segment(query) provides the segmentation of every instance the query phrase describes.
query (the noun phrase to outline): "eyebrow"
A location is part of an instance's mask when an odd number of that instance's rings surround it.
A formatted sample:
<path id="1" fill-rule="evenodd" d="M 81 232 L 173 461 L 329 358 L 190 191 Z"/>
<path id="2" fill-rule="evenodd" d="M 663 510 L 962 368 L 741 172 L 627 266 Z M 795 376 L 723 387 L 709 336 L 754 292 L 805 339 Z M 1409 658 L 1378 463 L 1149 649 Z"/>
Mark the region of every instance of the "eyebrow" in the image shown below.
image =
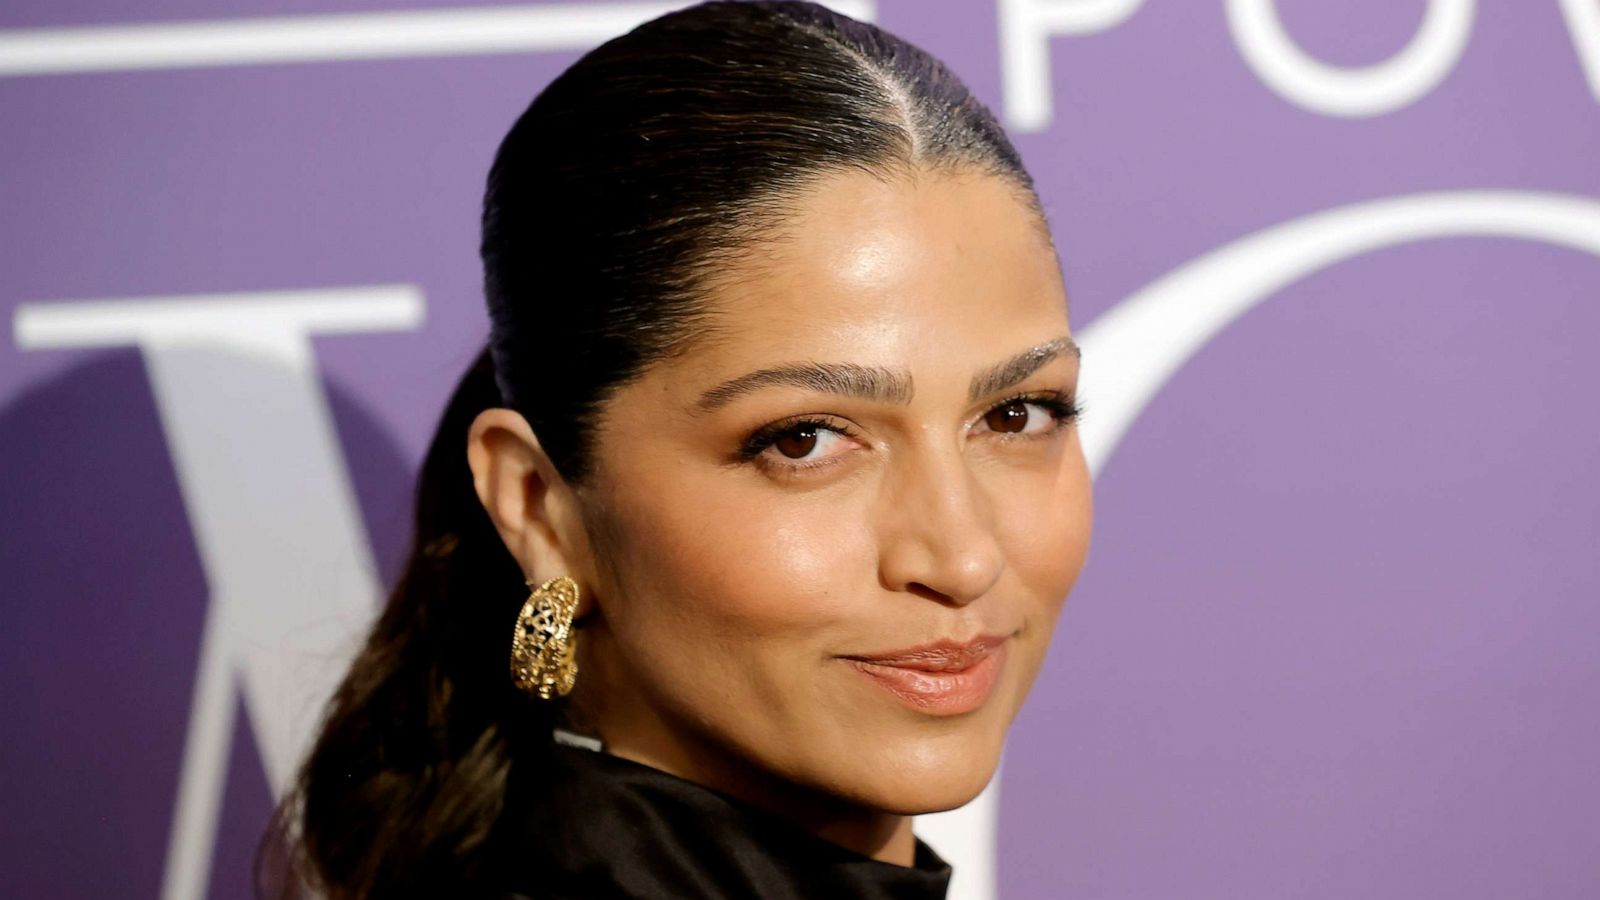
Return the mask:
<path id="1" fill-rule="evenodd" d="M 970 384 L 968 401 L 972 402 L 1016 384 L 1058 357 L 1069 354 L 1075 359 L 1081 359 L 1081 348 L 1068 336 L 1063 336 L 1023 351 L 975 376 Z"/>
<path id="2" fill-rule="evenodd" d="M 734 378 L 704 392 L 696 405 L 702 411 L 715 411 L 741 396 L 769 386 L 783 385 L 859 398 L 873 402 L 908 405 L 914 395 L 910 372 L 856 364 L 804 362 L 765 368 Z M 1027 349 L 976 374 L 970 383 L 968 401 L 972 402 L 1020 382 L 1051 361 L 1066 354 L 1081 359 L 1081 350 L 1069 336 L 1063 336 Z"/>
<path id="3" fill-rule="evenodd" d="M 793 363 L 759 370 L 730 380 L 702 394 L 697 405 L 701 410 L 712 411 L 726 405 L 742 395 L 773 385 L 788 385 L 821 392 L 857 397 L 880 403 L 907 404 L 913 395 L 910 374 L 885 368 L 836 363 Z"/>

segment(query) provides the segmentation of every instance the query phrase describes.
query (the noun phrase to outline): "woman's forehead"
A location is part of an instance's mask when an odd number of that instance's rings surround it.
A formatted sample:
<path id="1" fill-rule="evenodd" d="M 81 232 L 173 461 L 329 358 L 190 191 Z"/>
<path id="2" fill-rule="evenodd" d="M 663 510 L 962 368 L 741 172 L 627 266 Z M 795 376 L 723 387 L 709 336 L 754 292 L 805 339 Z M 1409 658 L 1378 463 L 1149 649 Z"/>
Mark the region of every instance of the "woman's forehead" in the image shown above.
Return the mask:
<path id="1" fill-rule="evenodd" d="M 830 175 L 797 199 L 776 230 L 707 284 L 716 338 L 684 360 L 712 369 L 785 354 L 810 355 L 846 352 L 859 357 L 905 357 L 916 352 L 1011 344 L 1031 336 L 1046 341 L 1066 332 L 1065 297 L 1055 253 L 1041 233 L 1036 215 L 1012 183 L 990 174 L 923 172 L 911 177 L 885 179 L 855 172 Z"/>

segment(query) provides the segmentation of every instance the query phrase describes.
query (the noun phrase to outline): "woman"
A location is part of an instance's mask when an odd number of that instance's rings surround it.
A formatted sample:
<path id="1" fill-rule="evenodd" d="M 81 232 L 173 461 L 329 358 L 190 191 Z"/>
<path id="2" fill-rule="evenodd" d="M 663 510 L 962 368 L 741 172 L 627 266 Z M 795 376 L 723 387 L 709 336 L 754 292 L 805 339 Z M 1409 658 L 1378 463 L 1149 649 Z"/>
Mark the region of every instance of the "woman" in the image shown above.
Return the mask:
<path id="1" fill-rule="evenodd" d="M 716 897 L 943 897 L 951 870 L 910 832 L 911 816 L 961 806 L 987 783 L 1088 548 L 1091 490 L 1075 426 L 1078 366 L 1056 254 L 1030 178 L 991 114 L 936 59 L 888 34 L 806 2 L 717 2 L 668 14 L 590 52 L 542 91 L 506 136 L 489 174 L 481 240 L 492 339 L 449 402 L 420 479 L 414 551 L 393 596 L 338 692 L 283 817 L 301 873 L 329 896 Z"/>

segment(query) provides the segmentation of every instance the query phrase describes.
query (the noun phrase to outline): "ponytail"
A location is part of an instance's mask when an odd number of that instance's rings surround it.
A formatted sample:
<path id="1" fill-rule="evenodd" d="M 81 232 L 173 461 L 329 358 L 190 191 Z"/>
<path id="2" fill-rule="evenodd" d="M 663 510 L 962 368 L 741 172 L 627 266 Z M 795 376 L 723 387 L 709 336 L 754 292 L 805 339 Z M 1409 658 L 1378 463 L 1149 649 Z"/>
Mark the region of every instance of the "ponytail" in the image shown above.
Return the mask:
<path id="1" fill-rule="evenodd" d="M 467 430 L 479 412 L 502 404 L 487 349 L 476 358 L 451 397 L 429 449 L 418 481 L 414 538 L 404 570 L 364 646 L 332 698 L 321 731 L 290 794 L 280 807 L 269 839 L 286 843 L 289 881 L 300 881 L 332 900 L 405 896 L 462 896 L 482 876 L 481 852 L 498 818 L 512 761 L 513 727 L 526 730 L 551 713 L 517 694 L 507 674 L 507 657 L 493 649 L 508 644 L 524 587 L 521 569 L 504 546 L 476 494 L 465 451 Z"/>

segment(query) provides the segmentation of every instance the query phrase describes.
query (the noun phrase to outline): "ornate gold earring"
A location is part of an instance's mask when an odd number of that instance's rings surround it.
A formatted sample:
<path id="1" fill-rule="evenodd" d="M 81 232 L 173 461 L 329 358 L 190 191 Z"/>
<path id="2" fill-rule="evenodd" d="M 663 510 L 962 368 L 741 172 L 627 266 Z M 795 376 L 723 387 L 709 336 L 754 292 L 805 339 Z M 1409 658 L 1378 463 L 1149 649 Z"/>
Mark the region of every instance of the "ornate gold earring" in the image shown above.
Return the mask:
<path id="1" fill-rule="evenodd" d="M 513 680 L 520 688 L 547 701 L 572 691 L 577 671 L 575 652 L 576 635 L 572 632 L 572 622 L 579 600 L 578 584 L 570 577 L 563 575 L 549 579 L 532 591 L 518 615 L 513 636 L 510 665 Z"/>

